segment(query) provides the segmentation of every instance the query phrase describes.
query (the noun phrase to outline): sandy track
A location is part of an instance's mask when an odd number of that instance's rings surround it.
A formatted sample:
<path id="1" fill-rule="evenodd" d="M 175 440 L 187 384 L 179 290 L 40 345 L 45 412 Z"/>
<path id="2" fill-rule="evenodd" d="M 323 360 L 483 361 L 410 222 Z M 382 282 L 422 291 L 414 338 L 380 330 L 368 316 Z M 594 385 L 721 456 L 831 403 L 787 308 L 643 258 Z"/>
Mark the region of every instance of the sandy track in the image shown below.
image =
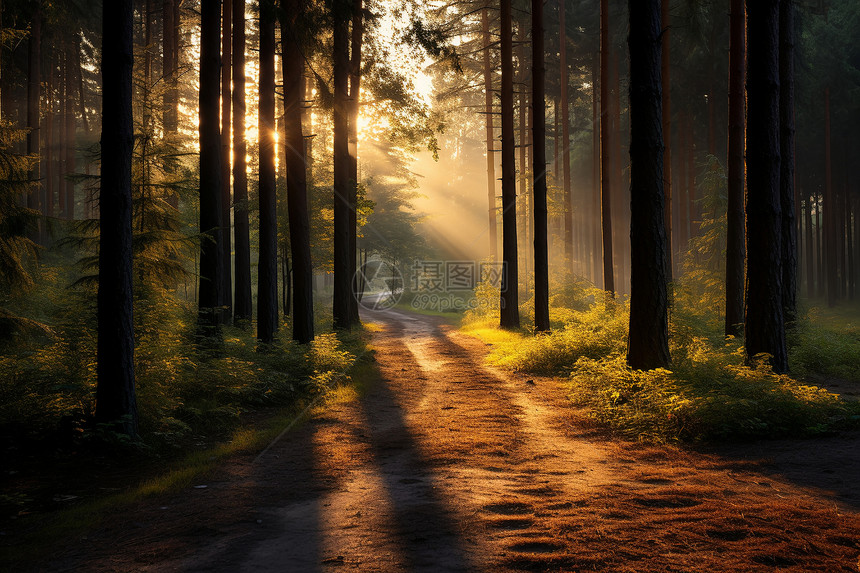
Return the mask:
<path id="1" fill-rule="evenodd" d="M 138 571 L 594 571 L 858 571 L 860 550 L 860 467 L 856 436 L 804 442 L 775 442 L 708 453 L 611 441 L 593 430 L 568 404 L 558 383 L 545 379 L 529 380 L 484 367 L 485 346 L 436 319 L 389 310 L 363 316 L 383 327 L 373 340 L 382 379 L 358 401 L 337 405 L 286 436 L 259 459 L 240 457 L 227 462 L 205 489 L 191 489 L 111 517 L 106 528 L 92 533 L 46 568 L 51 570 Z"/>

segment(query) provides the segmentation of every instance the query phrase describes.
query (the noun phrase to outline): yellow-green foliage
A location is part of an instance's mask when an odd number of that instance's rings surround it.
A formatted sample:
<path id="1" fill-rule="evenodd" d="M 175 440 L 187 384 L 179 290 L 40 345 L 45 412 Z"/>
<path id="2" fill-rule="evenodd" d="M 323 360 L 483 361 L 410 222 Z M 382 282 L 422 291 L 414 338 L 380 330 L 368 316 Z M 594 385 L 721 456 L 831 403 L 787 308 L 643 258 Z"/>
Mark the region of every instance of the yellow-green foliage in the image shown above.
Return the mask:
<path id="1" fill-rule="evenodd" d="M 811 309 L 807 317 L 800 321 L 789 334 L 791 368 L 799 374 L 816 378 L 835 379 L 843 381 L 860 382 L 860 315 L 857 308 L 842 308 L 832 310 Z"/>
<path id="2" fill-rule="evenodd" d="M 194 340 L 196 321 L 193 302 L 184 302 L 171 294 L 150 292 L 148 297 L 135 299 L 135 366 L 137 398 L 141 432 L 145 444 L 157 448 L 183 444 L 200 434 L 225 438 L 238 423 L 242 413 L 262 407 L 290 404 L 307 393 L 323 391 L 346 372 L 356 358 L 333 333 L 321 333 L 309 347 L 289 341 L 289 326 L 285 327 L 280 341 L 261 353 L 252 331 L 224 326 L 224 345 L 216 349 L 199 349 Z M 0 428 L 39 437 L 88 438 L 96 385 L 94 290 L 85 285 L 61 293 L 56 291 L 57 277 L 51 277 L 32 293 L 33 300 L 41 300 L 45 317 L 50 318 L 53 337 L 27 340 L 0 353 Z M 349 347 L 358 347 L 361 341 L 356 336 L 348 340 Z M 34 309 L 33 301 L 20 301 Z"/>
<path id="3" fill-rule="evenodd" d="M 591 417 L 629 438 L 659 441 L 683 441 L 807 435 L 860 424 L 860 408 L 823 389 L 800 382 L 790 376 L 774 374 L 762 359 L 753 367 L 745 366 L 741 340 L 723 338 L 720 321 L 706 302 L 708 285 L 695 284 L 676 299 L 670 326 L 672 370 L 634 371 L 627 367 L 625 359 L 629 312 L 628 302 L 607 299 L 602 291 L 574 285 L 559 290 L 555 300 L 565 306 L 552 306 L 553 332 L 539 335 L 497 330 L 497 318 L 489 313 L 467 315 L 463 328 L 491 344 L 489 362 L 516 371 L 561 375 L 569 379 L 571 400 L 586 408 Z M 857 331 L 849 330 L 838 337 L 817 337 L 815 346 L 809 341 L 806 347 L 821 349 L 823 344 L 834 344 L 849 356 L 842 365 L 859 364 Z M 833 347 L 824 354 L 829 361 L 837 350 Z M 853 331 L 854 343 L 848 343 Z"/>

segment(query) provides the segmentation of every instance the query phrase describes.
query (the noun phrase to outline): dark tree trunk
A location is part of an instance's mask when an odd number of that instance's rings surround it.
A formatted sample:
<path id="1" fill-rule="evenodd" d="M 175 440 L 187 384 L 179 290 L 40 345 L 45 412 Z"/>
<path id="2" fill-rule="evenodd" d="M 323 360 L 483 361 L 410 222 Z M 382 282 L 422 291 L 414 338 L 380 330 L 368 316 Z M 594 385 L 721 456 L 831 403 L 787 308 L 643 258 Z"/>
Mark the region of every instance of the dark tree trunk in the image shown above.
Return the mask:
<path id="1" fill-rule="evenodd" d="M 234 305 L 233 313 L 235 321 L 250 321 L 252 317 L 252 296 L 250 252 L 248 186 L 246 160 L 247 148 L 245 136 L 246 110 L 245 85 L 245 0 L 232 0 L 233 15 L 232 62 L 232 78 L 233 82 L 232 103 L 233 147 L 234 239 L 235 248 Z"/>
<path id="2" fill-rule="evenodd" d="M 548 299 L 549 295 L 547 230 L 546 137 L 545 97 L 544 32 L 543 0 L 532 0 L 531 28 L 532 34 L 532 91 L 533 113 L 533 143 L 534 209 L 535 305 L 535 327 L 538 332 L 545 332 L 550 330 Z"/>
<path id="3" fill-rule="evenodd" d="M 610 109 L 609 100 L 609 27 L 608 0 L 600 0 L 600 102 L 601 170 L 601 216 L 603 247 L 603 281 L 604 289 L 614 296 L 615 291 L 613 261 L 611 191 L 610 128 L 609 113 Z"/>
<path id="4" fill-rule="evenodd" d="M 570 155 L 570 146 L 568 86 L 568 71 L 566 57 L 567 52 L 565 10 L 565 0 L 559 0 L 560 81 L 562 136 L 563 205 L 564 229 L 564 257 L 565 263 L 564 268 L 572 270 L 573 266 L 573 224 Z"/>
<path id="5" fill-rule="evenodd" d="M 671 154 L 671 86 L 670 49 L 670 0 L 662 0 L 661 5 L 662 50 L 661 61 L 662 109 L 662 127 L 664 151 L 663 156 L 663 183 L 665 203 L 665 228 L 667 239 L 667 277 L 670 282 L 674 274 L 672 243 L 673 234 L 672 221 L 673 199 L 671 173 L 672 160 Z"/>
<path id="6" fill-rule="evenodd" d="M 745 167 L 744 152 L 745 100 L 744 91 L 745 53 L 745 23 L 744 0 L 731 0 L 730 31 L 729 106 L 727 185 L 726 297 L 725 332 L 727 336 L 739 336 L 742 332 L 743 317 L 745 245 L 744 226 L 744 171 Z"/>
<path id="7" fill-rule="evenodd" d="M 310 244 L 310 229 L 307 194 L 307 182 L 304 139 L 302 130 L 304 86 L 302 79 L 304 67 L 300 41 L 301 19 L 305 10 L 304 0 L 284 0 L 286 18 L 281 22 L 281 31 L 285 86 L 284 96 L 285 146 L 287 178 L 287 194 L 291 252 L 293 265 L 293 339 L 303 344 L 311 341 L 314 337 L 314 321 L 312 281 L 313 277 Z"/>
<path id="8" fill-rule="evenodd" d="M 205 336 L 220 336 L 218 308 L 222 302 L 221 293 L 223 267 L 222 250 L 220 167 L 221 158 L 219 121 L 220 91 L 220 2 L 216 0 L 201 0 L 201 36 L 199 112 L 200 163 L 200 188 L 199 192 L 201 245 L 200 250 L 200 278 L 198 302 L 199 312 L 198 321 Z"/>
<path id="9" fill-rule="evenodd" d="M 490 255 L 493 261 L 498 261 L 498 245 L 496 207 L 496 193 L 494 143 L 493 92 L 490 47 L 491 42 L 487 10 L 486 6 L 481 11 L 482 25 L 484 88 L 485 90 L 485 111 L 487 162 L 488 202 Z"/>
<path id="10" fill-rule="evenodd" d="M 631 164 L 631 278 L 630 319 L 627 361 L 631 368 L 644 370 L 669 366 L 670 361 L 668 338 L 667 257 L 668 245 L 665 230 L 663 155 L 661 72 L 661 19 L 660 0 L 629 0 L 630 106 L 631 130 L 630 154 Z"/>
<path id="11" fill-rule="evenodd" d="M 27 95 L 27 121 L 28 133 L 26 143 L 26 155 L 34 156 L 40 154 L 40 111 L 41 61 L 41 3 L 37 2 L 33 13 L 30 37 L 28 43 L 28 72 Z M 39 209 L 39 201 L 41 190 L 39 184 L 31 189 L 27 196 L 27 207 L 34 211 Z M 39 161 L 34 161 L 28 176 L 29 181 L 38 182 L 41 175 Z M 38 231 L 34 231 L 29 238 L 35 241 L 39 240 Z"/>
<path id="12" fill-rule="evenodd" d="M 102 84 L 103 88 L 102 111 L 100 217 L 99 259 L 98 318 L 96 422 L 112 425 L 116 430 L 131 436 L 137 435 L 137 415 L 134 368 L 134 338 L 132 312 L 132 228 L 131 182 L 133 137 L 132 101 L 133 35 L 133 0 L 117 0 L 103 4 Z"/>
<path id="13" fill-rule="evenodd" d="M 175 18 L 176 4 L 179 0 L 164 0 L 162 7 L 163 45 L 163 74 L 166 84 L 166 89 L 164 93 L 163 112 L 163 122 L 165 134 L 175 134 L 178 127 L 178 114 L 177 110 L 178 100 L 178 93 L 176 71 L 176 63 L 178 47 L 175 42 L 178 23 Z"/>
<path id="14" fill-rule="evenodd" d="M 812 202 L 813 196 L 811 193 L 806 199 L 806 207 L 804 215 L 805 219 L 805 234 L 806 238 L 805 261 L 807 272 L 807 278 L 806 293 L 809 298 L 815 297 L 815 259 L 817 255 L 814 244 L 813 236 L 812 213 Z"/>
<path id="15" fill-rule="evenodd" d="M 55 55 L 49 48 L 48 53 L 49 66 L 45 86 L 45 100 L 44 137 L 41 148 L 40 159 L 44 165 L 44 183 L 40 191 L 40 197 L 39 201 L 41 213 L 50 219 L 54 216 L 55 166 L 54 140 L 55 136 L 54 127 L 54 79 Z M 41 229 L 40 242 L 47 243 L 47 221 Z"/>
<path id="16" fill-rule="evenodd" d="M 501 285 L 500 314 L 500 327 L 505 328 L 518 328 L 520 324 L 518 308 L 518 276 L 516 210 L 516 173 L 513 105 L 513 70 L 511 0 L 501 0 L 501 72 L 502 166 L 502 200 L 503 260 L 504 266 Z"/>
<path id="17" fill-rule="evenodd" d="M 74 81 L 75 76 L 73 71 L 76 60 L 71 52 L 75 47 L 75 43 L 69 43 L 65 57 L 65 91 L 64 112 L 65 126 L 64 130 L 65 166 L 64 174 L 69 175 L 76 172 L 75 156 L 76 128 L 74 105 L 74 94 L 75 90 Z M 75 219 L 75 185 L 73 180 L 65 179 L 66 191 L 66 203 L 64 207 L 65 215 L 68 219 Z"/>
<path id="18" fill-rule="evenodd" d="M 358 252 L 357 245 L 357 191 L 359 182 L 358 167 L 358 141 L 357 128 L 360 106 L 361 56 L 363 36 L 363 11 L 362 0 L 352 0 L 351 56 L 350 61 L 348 111 L 350 183 L 349 187 L 349 274 L 351 285 L 352 296 L 348 299 L 350 303 L 350 319 L 353 324 L 360 325 L 360 320 L 357 297 L 359 290 L 356 261 Z"/>
<path id="19" fill-rule="evenodd" d="M 355 255 L 350 253 L 350 168 L 348 134 L 348 113 L 349 40 L 348 24 L 351 13 L 349 0 L 333 0 L 333 48 L 334 100 L 333 123 L 334 201 L 334 273 L 333 316 L 335 328 L 350 329 L 351 323 L 350 307 L 353 295 L 351 291 L 350 258 Z"/>
<path id="20" fill-rule="evenodd" d="M 835 202 L 833 195 L 832 180 L 831 118 L 830 107 L 830 90 L 828 86 L 825 90 L 825 187 L 823 205 L 824 216 L 822 253 L 826 253 L 824 279 L 825 277 L 827 304 L 831 307 L 835 306 L 838 294 L 836 229 Z"/>
<path id="21" fill-rule="evenodd" d="M 222 0 L 222 50 L 221 91 L 223 95 L 221 102 L 221 191 L 222 250 L 223 281 L 221 294 L 224 320 L 229 322 L 232 312 L 232 283 L 231 256 L 232 252 L 231 237 L 231 178 L 230 159 L 231 137 L 231 99 L 230 95 L 232 50 L 232 0 Z"/>
<path id="22" fill-rule="evenodd" d="M 260 42 L 259 127 L 260 138 L 259 197 L 259 243 L 257 337 L 264 344 L 271 344 L 278 329 L 277 264 L 277 235 L 275 121 L 275 19 L 274 0 L 263 0 L 260 4 Z"/>
<path id="23" fill-rule="evenodd" d="M 780 0 L 779 29 L 780 133 L 780 152 L 781 158 L 780 181 L 780 195 L 782 215 L 782 254 L 783 274 L 782 281 L 783 291 L 782 295 L 784 317 L 787 324 L 793 324 L 797 310 L 797 235 L 795 215 L 795 170 L 794 147 L 795 134 L 794 111 L 794 11 L 793 0 Z"/>
<path id="24" fill-rule="evenodd" d="M 757 354 L 766 353 L 771 356 L 771 364 L 776 372 L 784 372 L 788 369 L 782 305 L 782 252 L 781 245 L 782 219 L 780 203 L 779 38 L 779 0 L 747 0 L 748 30 L 748 64 L 746 85 L 748 110 L 747 145 L 747 187 L 746 224 L 748 249 L 745 330 L 745 347 L 747 360 L 752 360 Z"/>

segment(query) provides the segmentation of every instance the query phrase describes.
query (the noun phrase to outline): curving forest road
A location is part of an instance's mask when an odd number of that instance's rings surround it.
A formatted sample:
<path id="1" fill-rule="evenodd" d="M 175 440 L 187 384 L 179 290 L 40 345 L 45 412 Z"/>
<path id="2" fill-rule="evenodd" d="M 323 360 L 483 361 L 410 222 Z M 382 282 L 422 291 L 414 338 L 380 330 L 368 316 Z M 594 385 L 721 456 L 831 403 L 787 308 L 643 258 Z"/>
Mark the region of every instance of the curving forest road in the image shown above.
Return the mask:
<path id="1" fill-rule="evenodd" d="M 527 379 L 485 367 L 486 346 L 434 318 L 392 310 L 365 313 L 363 318 L 380 326 L 372 341 L 381 378 L 358 400 L 337 404 L 288 433 L 260 456 L 236 456 L 221 467 L 205 488 L 186 490 L 163 499 L 149 500 L 107 520 L 103 528 L 73 542 L 44 570 L 133 571 L 428 571 L 799 571 L 857 572 L 860 565 L 860 446 L 857 434 L 812 441 L 778 441 L 703 452 L 614 441 L 592 427 L 567 403 L 562 387 L 550 379 Z"/>

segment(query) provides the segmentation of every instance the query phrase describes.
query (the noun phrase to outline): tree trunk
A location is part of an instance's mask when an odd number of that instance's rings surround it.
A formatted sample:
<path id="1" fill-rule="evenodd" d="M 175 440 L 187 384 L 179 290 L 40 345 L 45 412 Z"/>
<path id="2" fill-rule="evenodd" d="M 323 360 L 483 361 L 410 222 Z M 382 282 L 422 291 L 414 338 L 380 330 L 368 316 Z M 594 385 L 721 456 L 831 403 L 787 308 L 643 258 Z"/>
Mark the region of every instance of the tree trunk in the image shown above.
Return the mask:
<path id="1" fill-rule="evenodd" d="M 485 6 L 481 12 L 483 51 L 483 65 L 485 101 L 486 144 L 487 152 L 488 217 L 489 231 L 490 255 L 493 261 L 498 261 L 498 245 L 496 207 L 495 157 L 494 140 L 493 99 L 493 88 L 490 49 L 491 42 L 487 9 Z"/>
<path id="2" fill-rule="evenodd" d="M 643 370 L 668 367 L 670 362 L 668 339 L 667 257 L 668 245 L 665 231 L 664 180 L 662 165 L 664 156 L 662 126 L 661 61 L 661 19 L 660 0 L 629 0 L 630 106 L 631 130 L 630 152 L 631 166 L 631 276 L 630 319 L 627 361 L 631 368 Z"/>
<path id="3" fill-rule="evenodd" d="M 86 108 L 86 102 L 82 71 L 81 56 L 81 35 L 76 33 L 74 40 L 74 52 L 75 56 L 74 63 L 75 77 L 78 87 L 78 97 L 82 126 L 84 133 L 89 134 L 90 130 Z"/>
<path id="4" fill-rule="evenodd" d="M 805 258 L 805 262 L 807 274 L 806 284 L 806 291 L 807 297 L 811 299 L 815 296 L 815 265 L 816 251 L 814 247 L 812 220 L 812 194 L 806 197 L 806 207 L 804 215 L 805 221 L 805 235 L 806 239 Z"/>
<path id="5" fill-rule="evenodd" d="M 611 191 L 610 135 L 609 108 L 609 27 L 608 0 L 601 0 L 600 5 L 600 121 L 601 151 L 601 216 L 603 247 L 603 279 L 604 289 L 613 297 L 615 291 L 613 261 Z"/>
<path id="6" fill-rule="evenodd" d="M 550 329 L 548 300 L 549 296 L 547 229 L 546 140 L 544 43 L 543 0 L 532 0 L 531 4 L 532 58 L 533 145 L 534 209 L 535 305 L 535 327 L 538 332 L 544 332 Z"/>
<path id="7" fill-rule="evenodd" d="M 564 231 L 564 251 L 565 269 L 572 270 L 573 266 L 573 224 L 570 155 L 570 130 L 568 90 L 568 70 L 566 58 L 567 51 L 565 11 L 566 0 L 559 0 L 559 25 L 560 59 L 560 86 L 562 135 L 563 203 Z"/>
<path id="8" fill-rule="evenodd" d="M 518 83 L 520 87 L 517 91 L 518 95 L 518 152 L 519 157 L 518 182 L 518 195 L 520 199 L 518 206 L 522 223 L 520 229 L 525 238 L 521 261 L 524 266 L 525 287 L 528 291 L 528 278 L 529 274 L 528 255 L 529 242 L 528 225 L 528 200 L 527 133 L 527 111 L 528 105 L 526 92 L 527 78 L 527 71 L 525 61 L 525 44 L 527 40 L 525 26 L 521 21 L 517 27 L 517 51 Z"/>
<path id="9" fill-rule="evenodd" d="M 164 92 L 163 113 L 163 127 L 166 135 L 176 133 L 178 126 L 178 94 L 176 62 L 178 47 L 175 42 L 178 25 L 175 16 L 176 3 L 181 0 L 164 0 L 162 7 L 163 45 L 163 74 L 166 84 L 166 88 Z"/>
<path id="10" fill-rule="evenodd" d="M 55 136 L 54 129 L 54 79 L 55 55 L 49 48 L 48 53 L 49 64 L 47 77 L 45 83 L 45 98 L 44 138 L 41 150 L 40 159 L 45 166 L 45 172 L 44 183 L 40 190 L 40 197 L 39 201 L 41 214 L 48 218 L 54 217 L 55 165 L 54 140 Z M 47 221 L 45 221 L 41 229 L 40 243 L 47 243 Z"/>
<path id="11" fill-rule="evenodd" d="M 505 328 L 518 328 L 520 324 L 518 308 L 518 278 L 516 208 L 516 173 L 513 105 L 513 72 L 511 0 L 501 0 L 501 73 L 502 165 L 502 184 L 503 268 L 500 305 L 500 327 Z"/>
<path id="12" fill-rule="evenodd" d="M 335 327 L 349 330 L 351 325 L 352 278 L 350 274 L 350 258 L 354 256 L 350 251 L 350 167 L 348 133 L 348 113 L 349 40 L 348 24 L 351 13 L 349 0 L 334 0 L 332 9 L 333 13 L 333 50 L 334 100 L 333 123 L 334 201 L 334 271 L 333 318 Z"/>
<path id="13" fill-rule="evenodd" d="M 231 138 L 231 99 L 230 95 L 232 51 L 232 0 L 222 0 L 222 47 L 221 90 L 222 95 L 221 104 L 221 191 L 222 253 L 223 277 L 222 293 L 223 318 L 227 321 L 231 319 L 233 298 L 232 293 L 232 264 L 231 225 L 231 177 L 230 160 Z"/>
<path id="14" fill-rule="evenodd" d="M 672 244 L 673 231 L 672 222 L 673 199 L 671 173 L 672 160 L 671 155 L 671 81 L 670 54 L 670 0 L 662 0 L 661 5 L 662 48 L 661 61 L 662 110 L 662 127 L 664 151 L 663 156 L 663 183 L 665 203 L 665 229 L 667 237 L 667 278 L 670 282 L 674 275 Z"/>
<path id="15" fill-rule="evenodd" d="M 232 76 L 233 90 L 232 94 L 233 158 L 234 232 L 235 255 L 234 298 L 233 316 L 235 321 L 250 321 L 252 317 L 252 297 L 250 252 L 248 186 L 246 161 L 247 147 L 245 136 L 246 123 L 245 70 L 245 0 L 232 0 L 233 15 L 232 44 Z"/>
<path id="16" fill-rule="evenodd" d="M 260 156 L 259 179 L 259 252 L 258 275 L 258 322 L 257 337 L 264 344 L 271 344 L 278 329 L 277 264 L 277 234 L 275 120 L 275 19 L 274 0 L 262 0 L 260 4 L 260 41 L 259 110 Z"/>
<path id="17" fill-rule="evenodd" d="M 746 83 L 748 111 L 747 144 L 747 243 L 748 249 L 745 336 L 745 348 L 748 362 L 761 353 L 768 353 L 775 372 L 784 372 L 788 369 L 782 305 L 782 252 L 781 243 L 782 221 L 780 198 L 780 158 L 779 5 L 779 0 L 747 0 L 748 28 L 748 66 Z"/>
<path id="18" fill-rule="evenodd" d="M 838 290 L 837 267 L 837 248 L 835 227 L 836 223 L 835 208 L 832 185 L 831 121 L 830 104 L 830 90 L 828 86 L 825 90 L 825 176 L 823 241 L 823 251 L 826 255 L 825 268 L 827 305 L 833 307 L 836 303 Z"/>
<path id="19" fill-rule="evenodd" d="M 745 25 L 744 0 L 731 0 L 730 31 L 729 104 L 729 127 L 727 178 L 726 304 L 724 329 L 727 336 L 739 336 L 742 332 L 743 319 L 745 246 L 744 225 L 744 171 L 745 167 L 744 152 L 745 100 L 744 91 L 745 53 Z"/>
<path id="20" fill-rule="evenodd" d="M 599 90 L 599 53 L 592 65 L 592 199 L 590 223 L 591 223 L 593 261 L 592 280 L 596 286 L 600 286 L 602 277 L 600 272 L 602 258 L 601 231 L 599 223 L 601 189 L 600 180 L 600 119 Z"/>
<path id="21" fill-rule="evenodd" d="M 198 319 L 202 335 L 220 337 L 218 308 L 222 302 L 221 293 L 223 267 L 220 174 L 221 151 L 219 122 L 220 90 L 220 2 L 216 0 L 201 0 L 200 78 L 199 107 L 200 170 L 200 229 L 201 235 L 200 258 L 200 278 L 198 302 L 199 315 Z"/>
<path id="22" fill-rule="evenodd" d="M 103 4 L 102 100 L 101 172 L 98 311 L 96 422 L 111 425 L 118 431 L 133 437 L 137 435 L 137 415 L 134 367 L 134 338 L 132 314 L 132 237 L 131 173 L 133 141 L 132 98 L 133 38 L 133 0 L 116 0 Z"/>
<path id="23" fill-rule="evenodd" d="M 357 297 L 359 290 L 356 261 L 358 253 L 357 244 L 357 191 L 359 182 L 358 165 L 358 140 L 357 127 L 360 108 L 361 57 L 363 37 L 363 13 L 362 0 L 352 0 L 351 56 L 350 61 L 348 111 L 350 184 L 349 189 L 349 273 L 352 295 L 349 299 L 350 305 L 350 319 L 353 324 L 360 325 L 360 320 Z"/>
<path id="24" fill-rule="evenodd" d="M 293 339 L 303 344 L 310 342 L 314 337 L 314 320 L 312 283 L 313 277 L 310 244 L 310 229 L 307 194 L 307 182 L 304 139 L 302 126 L 303 112 L 304 84 L 302 80 L 304 65 L 300 42 L 301 19 L 305 11 L 304 0 L 284 0 L 286 17 L 281 21 L 281 31 L 285 86 L 284 97 L 285 145 L 287 180 L 287 194 L 290 238 L 293 272 Z"/>
<path id="25" fill-rule="evenodd" d="M 64 141 L 65 151 L 65 175 L 76 173 L 76 155 L 75 151 L 76 141 L 76 126 L 74 106 L 74 94 L 75 90 L 74 81 L 75 76 L 73 72 L 76 60 L 69 51 L 75 48 L 76 44 L 72 43 L 68 46 L 65 58 L 65 91 L 66 95 L 64 103 L 65 133 Z M 71 220 L 75 220 L 75 185 L 73 181 L 66 179 L 66 204 L 64 208 L 66 217 Z"/>
<path id="26" fill-rule="evenodd" d="M 779 13 L 779 39 L 780 123 L 780 152 L 781 158 L 780 181 L 780 195 L 782 215 L 782 254 L 783 274 L 782 281 L 783 291 L 782 295 L 784 317 L 787 324 L 793 324 L 797 310 L 797 235 L 795 215 L 795 169 L 794 146 L 795 134 L 794 111 L 794 13 L 793 0 L 780 0 Z"/>

